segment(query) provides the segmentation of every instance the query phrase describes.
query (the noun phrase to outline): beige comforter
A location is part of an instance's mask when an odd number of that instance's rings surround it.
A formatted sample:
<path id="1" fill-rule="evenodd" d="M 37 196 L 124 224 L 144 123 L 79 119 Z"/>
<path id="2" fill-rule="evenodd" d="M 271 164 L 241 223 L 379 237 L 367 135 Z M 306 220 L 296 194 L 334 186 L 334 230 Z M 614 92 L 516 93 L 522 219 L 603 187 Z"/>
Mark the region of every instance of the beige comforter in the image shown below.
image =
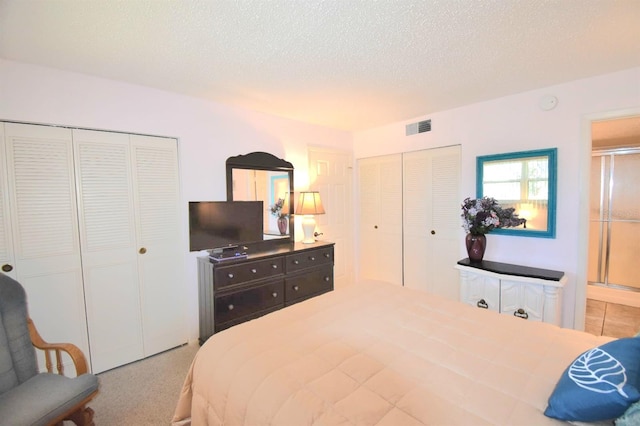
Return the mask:
<path id="1" fill-rule="evenodd" d="M 387 425 L 391 426 L 428 424 L 451 425 L 531 425 L 562 424 L 543 415 L 547 400 L 563 370 L 580 353 L 609 339 L 546 324 L 532 322 L 471 307 L 430 294 L 373 281 L 367 281 L 314 298 L 214 335 L 198 351 L 187 377 L 173 419 L 173 425 Z"/>

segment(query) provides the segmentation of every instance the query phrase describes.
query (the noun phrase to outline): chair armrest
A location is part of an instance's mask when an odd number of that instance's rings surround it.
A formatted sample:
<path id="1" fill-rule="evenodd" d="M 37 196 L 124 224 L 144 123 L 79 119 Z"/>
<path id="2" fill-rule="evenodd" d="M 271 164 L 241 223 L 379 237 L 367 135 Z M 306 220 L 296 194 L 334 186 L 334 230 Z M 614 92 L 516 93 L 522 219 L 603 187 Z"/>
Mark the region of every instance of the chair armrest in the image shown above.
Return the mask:
<path id="1" fill-rule="evenodd" d="M 43 340 L 39 334 L 31 318 L 27 318 L 28 327 L 30 336 L 33 346 L 45 352 L 46 364 L 47 371 L 51 373 L 52 369 L 51 359 L 50 355 L 51 351 L 55 352 L 56 358 L 56 362 L 58 374 L 64 375 L 61 355 L 61 351 L 66 352 L 71 358 L 74 364 L 77 377 L 88 372 L 86 359 L 83 353 L 76 345 L 69 343 L 49 343 Z"/>

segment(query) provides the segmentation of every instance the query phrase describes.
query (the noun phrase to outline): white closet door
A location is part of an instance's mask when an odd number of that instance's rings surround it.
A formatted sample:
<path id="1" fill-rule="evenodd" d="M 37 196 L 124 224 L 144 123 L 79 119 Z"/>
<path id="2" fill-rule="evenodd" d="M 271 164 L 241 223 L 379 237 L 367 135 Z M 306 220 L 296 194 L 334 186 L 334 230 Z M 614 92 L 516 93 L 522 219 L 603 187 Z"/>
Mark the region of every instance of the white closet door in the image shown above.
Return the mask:
<path id="1" fill-rule="evenodd" d="M 138 251 L 138 260 L 141 287 L 142 317 L 145 357 L 187 342 L 185 301 L 186 285 L 182 280 L 182 259 L 180 233 L 180 206 L 177 152 L 177 141 L 173 139 L 131 135 L 132 153 Z"/>
<path id="2" fill-rule="evenodd" d="M 65 128 L 5 123 L 5 134 L 7 165 L 7 179 L 9 185 L 15 265 L 15 275 L 27 291 L 30 314 L 43 337 L 50 342 L 70 342 L 75 344 L 86 354 L 88 350 L 76 205 L 71 131 Z"/>
<path id="3" fill-rule="evenodd" d="M 7 172 L 6 153 L 4 135 L 4 123 L 0 123 L 0 270 L 5 274 L 16 279 L 12 237 L 11 232 L 11 217 L 9 201 L 9 192 L 7 180 Z"/>
<path id="4" fill-rule="evenodd" d="M 128 134 L 82 130 L 74 130 L 73 134 L 77 173 L 78 205 L 87 317 L 93 372 L 98 373 L 143 358 L 143 344 L 134 214 L 129 138 Z"/>
<path id="5" fill-rule="evenodd" d="M 417 151 L 403 154 L 403 196 L 404 286 L 429 291 L 455 300 L 459 299 L 458 273 L 454 266 L 459 258 L 460 215 L 459 182 L 460 178 L 460 146 L 449 147 Z"/>
<path id="6" fill-rule="evenodd" d="M 402 274 L 402 156 L 398 154 L 358 160 L 359 186 L 359 211 L 360 215 L 359 238 L 359 278 L 364 279 L 375 279 L 387 281 L 401 286 L 403 281 Z"/>

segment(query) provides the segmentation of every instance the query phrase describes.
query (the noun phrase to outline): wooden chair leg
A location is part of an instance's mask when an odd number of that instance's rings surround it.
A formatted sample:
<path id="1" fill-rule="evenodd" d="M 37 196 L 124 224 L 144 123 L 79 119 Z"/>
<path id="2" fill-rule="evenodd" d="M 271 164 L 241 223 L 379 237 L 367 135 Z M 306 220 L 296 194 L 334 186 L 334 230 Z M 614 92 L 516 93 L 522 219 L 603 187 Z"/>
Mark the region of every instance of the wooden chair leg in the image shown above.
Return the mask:
<path id="1" fill-rule="evenodd" d="M 70 415 L 67 419 L 72 421 L 78 426 L 95 426 L 94 421 L 93 423 L 94 410 L 89 407 L 82 407 Z"/>

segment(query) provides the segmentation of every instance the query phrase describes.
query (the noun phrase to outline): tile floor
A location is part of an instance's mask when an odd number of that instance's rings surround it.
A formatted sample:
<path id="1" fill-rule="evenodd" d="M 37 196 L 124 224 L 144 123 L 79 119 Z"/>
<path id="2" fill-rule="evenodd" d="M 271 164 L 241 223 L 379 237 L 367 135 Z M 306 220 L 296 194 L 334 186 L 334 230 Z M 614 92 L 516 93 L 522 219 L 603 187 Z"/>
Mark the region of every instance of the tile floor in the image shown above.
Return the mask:
<path id="1" fill-rule="evenodd" d="M 603 335 L 617 338 L 635 336 L 640 330 L 640 308 L 591 299 L 587 299 L 587 304 L 585 326 L 585 331 L 597 335 Z"/>

